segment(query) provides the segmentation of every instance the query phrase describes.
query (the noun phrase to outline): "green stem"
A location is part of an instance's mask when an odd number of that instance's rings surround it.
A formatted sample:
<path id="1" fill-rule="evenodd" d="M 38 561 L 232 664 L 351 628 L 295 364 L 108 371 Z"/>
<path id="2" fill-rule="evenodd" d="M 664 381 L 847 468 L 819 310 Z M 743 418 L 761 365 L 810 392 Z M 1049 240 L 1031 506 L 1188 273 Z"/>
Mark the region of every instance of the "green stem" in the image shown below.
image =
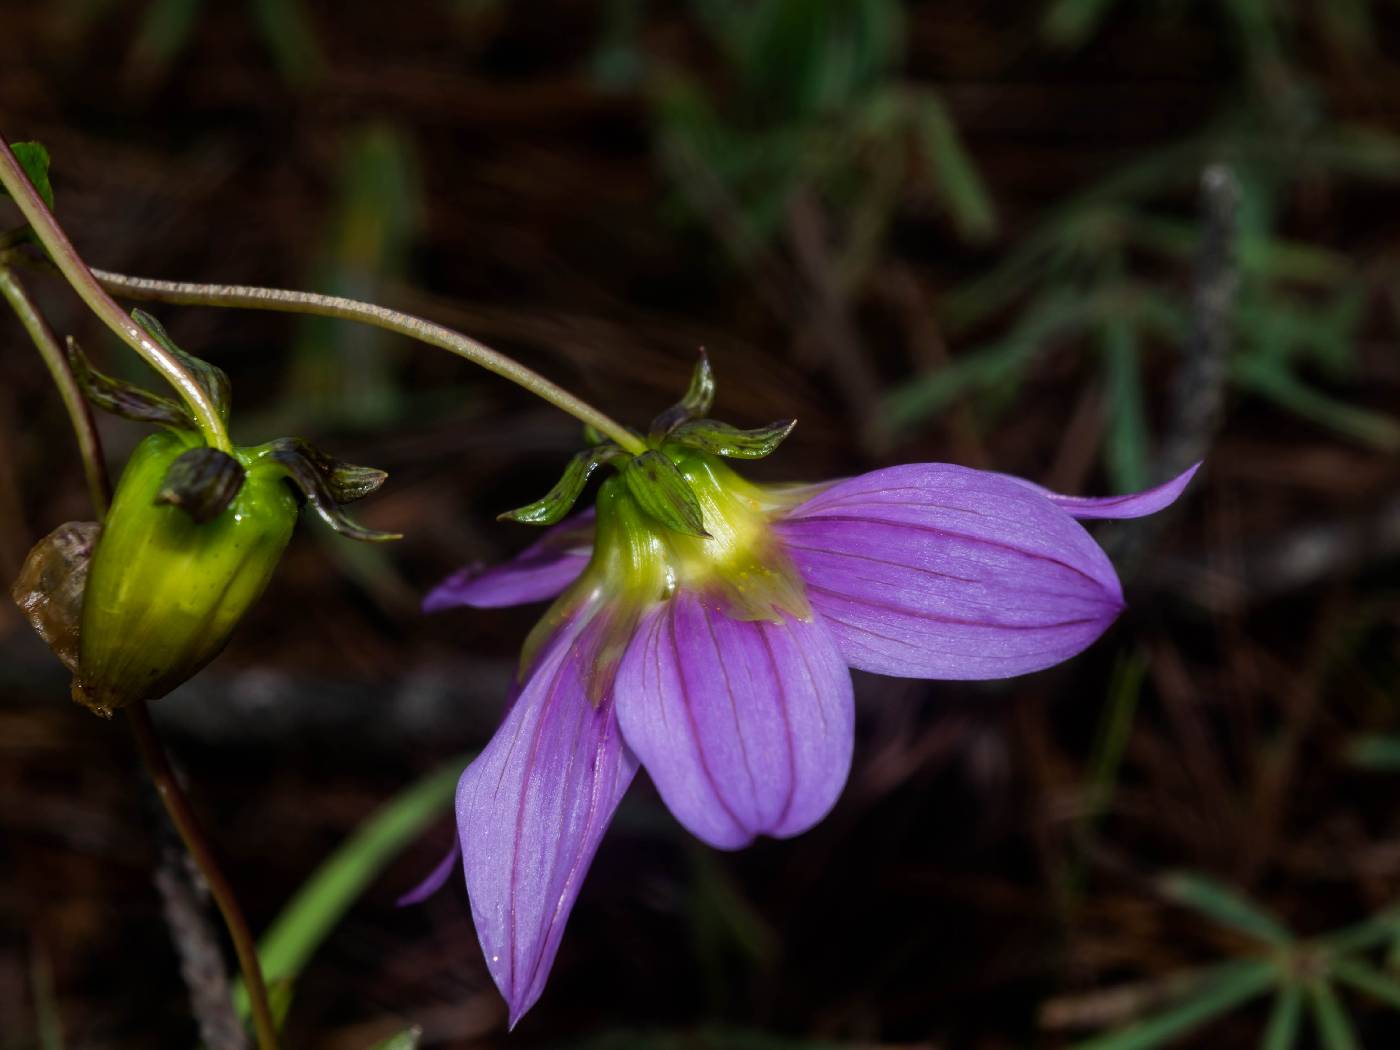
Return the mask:
<path id="1" fill-rule="evenodd" d="M 238 905 L 231 886 L 219 867 L 191 806 L 181 787 L 157 735 L 146 702 L 136 702 L 125 709 L 143 761 L 169 815 L 187 849 L 195 861 L 223 918 L 233 943 L 250 1001 L 254 1029 L 260 1050 L 277 1050 L 277 1031 L 259 961 L 255 939 Z"/>
<path id="2" fill-rule="evenodd" d="M 172 385 L 185 401 L 209 444 L 230 453 L 232 447 L 222 420 L 209 396 L 185 367 L 142 329 L 111 297 L 97 281 L 32 185 L 6 142 L 0 136 L 0 182 L 15 201 L 37 238 L 66 280 L 94 313 Z"/>
<path id="3" fill-rule="evenodd" d="M 357 321 L 395 332 L 451 352 L 520 386 L 609 437 L 621 447 L 634 455 L 647 451 L 643 441 L 614 420 L 527 367 L 473 339 L 444 326 L 407 313 L 353 299 L 308 292 L 263 287 L 166 281 L 95 270 L 91 273 L 105 290 L 127 298 L 180 304 L 255 309 L 315 315 Z"/>
<path id="4" fill-rule="evenodd" d="M 15 273 L 7 267 L 0 266 L 0 294 L 9 304 L 35 344 L 59 392 L 76 438 L 91 498 L 98 520 L 104 519 L 111 498 L 111 483 L 106 471 L 100 438 L 90 407 L 73 375 L 64 351 L 46 320 Z"/>

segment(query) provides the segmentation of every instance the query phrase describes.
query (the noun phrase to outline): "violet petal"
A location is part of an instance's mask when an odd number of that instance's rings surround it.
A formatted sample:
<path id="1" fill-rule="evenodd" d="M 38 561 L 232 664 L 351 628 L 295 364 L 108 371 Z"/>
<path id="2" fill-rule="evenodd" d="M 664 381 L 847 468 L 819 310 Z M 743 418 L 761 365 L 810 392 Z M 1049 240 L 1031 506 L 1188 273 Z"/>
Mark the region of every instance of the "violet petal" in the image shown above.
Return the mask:
<path id="1" fill-rule="evenodd" d="M 1076 497 L 1055 493 L 1027 480 L 1008 475 L 1002 475 L 1044 496 L 1061 509 L 1078 519 L 1125 519 L 1141 517 L 1157 513 L 1176 501 L 1202 465 L 1198 462 L 1176 477 L 1158 486 L 1141 492 L 1109 497 Z"/>
<path id="2" fill-rule="evenodd" d="M 458 866 L 460 855 L 460 840 L 454 838 L 449 850 L 433 869 L 421 882 L 398 898 L 395 903 L 397 907 L 411 906 L 423 902 L 436 893 L 444 886 Z"/>
<path id="3" fill-rule="evenodd" d="M 809 828 L 829 812 L 847 779 L 853 744 L 853 704 L 850 674 L 828 630 L 818 618 L 777 623 L 736 621 L 683 591 L 646 617 L 625 654 L 617 679 L 618 717 L 627 745 L 639 756 L 672 813 L 696 836 L 718 848 L 739 848 L 761 833 L 786 838 Z"/>
<path id="4" fill-rule="evenodd" d="M 508 561 L 485 569 L 469 566 L 443 580 L 424 599 L 423 612 L 432 613 L 462 606 L 497 608 L 548 600 L 556 596 L 576 580 L 589 561 L 593 539 L 594 512 L 591 508 L 549 529 L 539 540 Z"/>
<path id="5" fill-rule="evenodd" d="M 1121 586 L 1107 557 L 1074 518 L 1029 486 L 1004 476 L 946 464 L 915 464 L 884 469 L 837 483 L 794 509 L 774 525 L 805 580 L 811 605 L 825 618 L 845 658 L 854 667 L 889 675 L 952 679 L 1005 678 L 1051 666 L 1079 652 L 1102 634 L 1122 609 Z"/>
<path id="6" fill-rule="evenodd" d="M 462 775 L 455 802 L 467 883 L 475 925 L 488 967 L 509 1008 L 512 1027 L 541 994 L 581 883 L 617 805 L 637 770 L 637 761 L 623 744 L 610 696 L 595 708 L 585 697 L 581 675 L 592 649 L 568 638 L 544 655 L 490 743 Z"/>

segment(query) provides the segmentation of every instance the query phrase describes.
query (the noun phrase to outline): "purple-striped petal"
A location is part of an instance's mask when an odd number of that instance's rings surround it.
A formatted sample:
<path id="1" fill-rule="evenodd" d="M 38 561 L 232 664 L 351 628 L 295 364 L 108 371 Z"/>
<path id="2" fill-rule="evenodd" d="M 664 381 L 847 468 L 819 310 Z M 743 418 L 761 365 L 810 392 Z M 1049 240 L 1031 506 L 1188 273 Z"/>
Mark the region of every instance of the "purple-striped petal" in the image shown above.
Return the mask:
<path id="1" fill-rule="evenodd" d="M 1121 589 L 1111 563 L 1082 526 L 1049 499 L 1013 478 L 945 464 L 917 464 L 888 468 L 840 482 L 795 509 L 774 525 L 806 583 L 811 603 L 829 625 L 844 657 L 854 667 L 889 675 L 952 679 L 1005 678 L 1047 667 L 1076 654 L 1101 635 L 1122 609 Z"/>
<path id="2" fill-rule="evenodd" d="M 466 567 L 439 583 L 424 599 L 423 612 L 432 613 L 462 606 L 497 608 L 548 600 L 556 596 L 577 579 L 590 558 L 594 531 L 594 509 L 589 509 L 551 528 L 536 542 L 509 561 L 484 569 L 474 566 Z"/>
<path id="3" fill-rule="evenodd" d="M 397 907 L 404 907 L 418 904 L 426 900 L 438 892 L 446 883 L 458 866 L 461 852 L 459 839 L 453 841 L 448 851 L 429 874 L 418 884 L 398 898 L 395 903 Z"/>
<path id="4" fill-rule="evenodd" d="M 1178 476 L 1158 486 L 1141 492 L 1111 497 L 1078 497 L 1058 494 L 1027 480 L 1008 475 L 1004 475 L 1042 495 L 1067 513 L 1078 519 L 1125 519 L 1142 517 L 1159 512 L 1176 501 L 1202 465 L 1198 462 Z"/>
<path id="5" fill-rule="evenodd" d="M 508 1005 L 512 1027 L 541 995 L 578 890 L 614 811 L 636 771 L 637 763 L 622 741 L 610 696 L 595 708 L 585 697 L 583 678 L 593 647 L 565 637 L 544 655 L 490 743 L 462 775 L 455 801 L 468 890 L 475 924 L 489 970 Z"/>
<path id="6" fill-rule="evenodd" d="M 630 645 L 619 670 L 616 687 L 619 720 L 626 743 L 638 755 L 673 814 L 696 836 L 718 848 L 740 848 L 760 833 L 784 838 L 807 830 L 829 812 L 848 777 L 853 743 L 853 703 L 850 673 L 821 619 L 776 623 L 735 621 L 684 591 L 648 615 Z"/>

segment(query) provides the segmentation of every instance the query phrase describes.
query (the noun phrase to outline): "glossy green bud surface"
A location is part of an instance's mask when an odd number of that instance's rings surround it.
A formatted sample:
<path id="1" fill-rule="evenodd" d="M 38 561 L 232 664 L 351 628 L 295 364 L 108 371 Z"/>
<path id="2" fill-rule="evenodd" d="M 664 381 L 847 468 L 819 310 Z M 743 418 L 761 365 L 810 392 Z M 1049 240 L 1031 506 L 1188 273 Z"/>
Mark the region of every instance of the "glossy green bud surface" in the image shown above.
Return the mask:
<path id="1" fill-rule="evenodd" d="M 201 525 L 182 508 L 160 500 L 170 465 L 183 454 L 202 445 L 197 435 L 165 430 L 145 439 L 133 454 L 121 478 L 90 568 L 82 605 L 78 671 L 73 683 L 73 699 L 104 715 L 136 700 L 160 698 L 197 672 L 220 652 L 237 622 L 263 592 L 291 536 L 299 507 L 283 470 L 251 451 L 235 450 L 234 456 L 247 471 L 246 480 L 223 512 Z"/>

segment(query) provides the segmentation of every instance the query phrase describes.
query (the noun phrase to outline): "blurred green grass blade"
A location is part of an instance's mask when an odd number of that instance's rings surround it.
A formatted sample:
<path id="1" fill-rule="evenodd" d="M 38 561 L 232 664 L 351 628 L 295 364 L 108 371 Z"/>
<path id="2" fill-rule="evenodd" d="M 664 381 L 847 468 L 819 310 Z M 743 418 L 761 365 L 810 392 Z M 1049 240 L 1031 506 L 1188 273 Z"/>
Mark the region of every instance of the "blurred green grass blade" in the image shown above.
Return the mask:
<path id="1" fill-rule="evenodd" d="M 954 123 L 940 99 L 928 92 L 913 100 L 915 123 L 924 160 L 932 169 L 950 216 L 961 237 L 970 241 L 985 241 L 997 232 L 997 216 L 990 194 Z"/>
<path id="2" fill-rule="evenodd" d="M 1309 1003 L 1312 1009 L 1319 1041 L 1324 1050 L 1361 1050 L 1347 1013 L 1330 985 L 1325 981 L 1318 981 L 1309 987 Z"/>
<path id="3" fill-rule="evenodd" d="M 267 981 L 294 980 L 340 919 L 380 873 L 428 825 L 449 809 L 461 771 L 473 756 L 461 756 L 404 790 L 373 813 L 343 844 L 322 863 L 285 906 L 259 941 L 259 955 Z M 241 984 L 234 990 L 238 1010 L 247 1015 L 247 994 Z"/>
<path id="4" fill-rule="evenodd" d="M 1109 430 L 1104 449 L 1106 464 L 1115 491 L 1132 492 L 1146 488 L 1148 481 L 1148 437 L 1140 357 L 1140 345 L 1131 321 L 1120 313 L 1105 318 L 1101 334 L 1109 418 Z"/>
<path id="5" fill-rule="evenodd" d="M 205 0 L 154 0 L 146 10 L 130 55 L 130 67 L 139 78 L 146 81 L 159 79 L 184 47 L 191 34 Z"/>
<path id="6" fill-rule="evenodd" d="M 1400 737 L 1376 734 L 1356 736 L 1350 743 L 1347 749 L 1347 762 L 1354 766 L 1378 772 L 1400 772 Z"/>
<path id="7" fill-rule="evenodd" d="M 312 83 L 323 74 L 325 63 L 309 16 L 301 0 L 251 0 L 253 16 L 264 41 L 284 79 L 290 84 L 302 86 Z"/>
<path id="8" fill-rule="evenodd" d="M 1301 1033 L 1302 991 L 1296 984 L 1286 984 L 1279 990 L 1260 1046 L 1261 1050 L 1292 1050 L 1296 1046 Z"/>
<path id="9" fill-rule="evenodd" d="M 422 1036 L 421 1028 L 414 1026 L 392 1036 L 376 1045 L 372 1050 L 417 1050 Z"/>
<path id="10" fill-rule="evenodd" d="M 1318 942 L 1329 949 L 1334 954 L 1343 954 L 1366 950 L 1388 939 L 1400 936 L 1400 907 L 1392 907 L 1356 924 L 1320 938 Z"/>
<path id="11" fill-rule="evenodd" d="M 1277 981 L 1277 967 L 1270 959 L 1250 959 L 1230 962 L 1203 972 L 1200 977 L 1200 987 L 1176 1006 L 1122 1029 L 1102 1035 L 1076 1045 L 1074 1050 L 1149 1050 L 1189 1033 L 1234 1008 L 1260 995 Z"/>
<path id="12" fill-rule="evenodd" d="M 39 1050 L 66 1050 L 59 1004 L 55 989 L 51 961 L 41 942 L 36 941 L 29 955 L 29 975 L 36 1025 L 35 1039 Z"/>
<path id="13" fill-rule="evenodd" d="M 1087 41 L 1096 31 L 1115 0 L 1057 0 L 1046 12 L 1041 24 L 1041 32 L 1046 41 L 1055 46 L 1065 48 L 1075 48 Z"/>
<path id="14" fill-rule="evenodd" d="M 1351 958 L 1343 958 L 1332 962 L 1331 973 L 1335 978 L 1368 995 L 1395 1008 L 1400 1010 L 1400 982 L 1386 973 L 1359 959 Z"/>
<path id="15" fill-rule="evenodd" d="M 1100 725 L 1090 761 L 1090 782 L 1092 807 L 1088 816 L 1091 820 L 1109 808 L 1117 784 L 1119 768 L 1131 733 L 1146 671 L 1146 660 L 1140 649 L 1119 657 L 1109 687 L 1109 700 Z"/>
<path id="16" fill-rule="evenodd" d="M 1220 882 L 1198 874 L 1189 872 L 1174 872 L 1158 880 L 1158 887 L 1164 896 L 1176 903 L 1193 909 L 1222 925 L 1239 931 L 1265 943 L 1278 946 L 1288 945 L 1294 940 L 1293 935 L 1279 920 L 1261 907 Z"/>
<path id="17" fill-rule="evenodd" d="M 1235 358 L 1231 376 L 1243 387 L 1271 401 L 1277 406 L 1326 428 L 1381 450 L 1392 451 L 1400 448 L 1400 421 L 1333 398 L 1302 382 L 1282 365 L 1271 362 L 1257 355 L 1244 358 Z"/>

